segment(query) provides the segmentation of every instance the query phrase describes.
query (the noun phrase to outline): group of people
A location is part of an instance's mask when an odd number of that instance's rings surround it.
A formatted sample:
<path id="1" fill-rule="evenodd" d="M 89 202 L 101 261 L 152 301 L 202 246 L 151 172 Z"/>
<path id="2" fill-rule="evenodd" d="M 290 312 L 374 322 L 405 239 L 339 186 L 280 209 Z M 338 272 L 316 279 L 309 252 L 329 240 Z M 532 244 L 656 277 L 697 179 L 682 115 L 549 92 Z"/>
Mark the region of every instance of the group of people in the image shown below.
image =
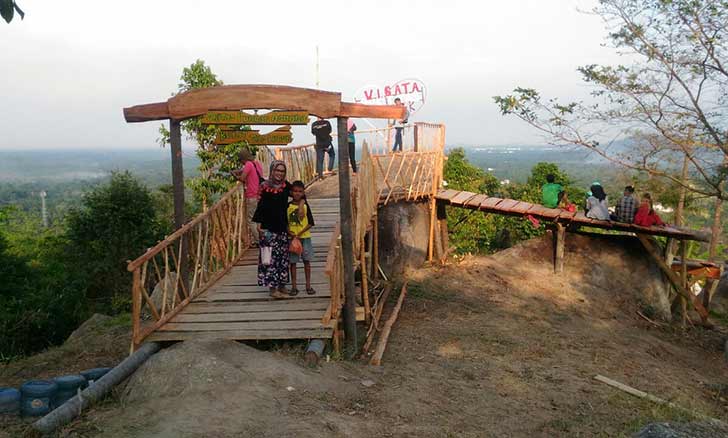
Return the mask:
<path id="1" fill-rule="evenodd" d="M 635 195 L 635 190 L 633 186 L 626 186 L 621 197 L 616 203 L 614 212 L 610 212 L 607 194 L 601 184 L 595 181 L 591 185 L 587 195 L 585 206 L 585 213 L 587 217 L 599 220 L 633 223 L 642 226 L 664 226 L 665 224 L 655 211 L 650 194 L 645 192 L 639 201 Z M 568 201 L 568 197 L 563 186 L 555 181 L 555 176 L 550 174 L 546 177 L 547 183 L 542 186 L 542 204 L 549 208 L 562 208 L 572 211 L 576 210 L 575 206 Z"/>
<path id="2" fill-rule="evenodd" d="M 310 230 L 315 224 L 313 214 L 305 196 L 305 185 L 301 180 L 290 183 L 286 180 L 287 167 L 283 161 L 276 160 L 271 163 L 268 180 L 262 177 L 262 164 L 255 159 L 249 151 L 244 150 L 240 153 L 241 169 L 232 172 L 237 179 L 245 184 L 245 200 L 253 245 L 260 248 L 257 279 L 259 285 L 267 287 L 272 298 L 281 299 L 297 295 L 299 291 L 297 287 L 297 263 L 303 262 L 305 277 L 305 292 L 310 295 L 317 294 L 311 284 L 311 264 L 314 254 Z M 291 289 L 286 289 L 290 277 Z"/>

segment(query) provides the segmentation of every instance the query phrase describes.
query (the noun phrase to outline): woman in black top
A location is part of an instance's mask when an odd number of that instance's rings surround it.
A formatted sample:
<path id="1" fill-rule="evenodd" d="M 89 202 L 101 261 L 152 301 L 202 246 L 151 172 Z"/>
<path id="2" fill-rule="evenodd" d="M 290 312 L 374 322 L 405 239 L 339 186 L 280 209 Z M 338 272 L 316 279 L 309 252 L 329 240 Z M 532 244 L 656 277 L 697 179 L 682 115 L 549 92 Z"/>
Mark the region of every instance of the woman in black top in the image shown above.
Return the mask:
<path id="1" fill-rule="evenodd" d="M 290 195 L 290 185 L 286 180 L 286 164 L 282 161 L 276 160 L 271 163 L 269 179 L 262 183 L 260 189 L 260 198 L 252 220 L 258 224 L 260 240 L 261 254 L 268 246 L 271 250 L 270 264 L 264 265 L 260 256 L 258 267 L 258 284 L 269 288 L 272 298 L 285 298 L 289 296 L 285 286 L 289 280 L 289 244 L 287 214 L 288 199 Z"/>

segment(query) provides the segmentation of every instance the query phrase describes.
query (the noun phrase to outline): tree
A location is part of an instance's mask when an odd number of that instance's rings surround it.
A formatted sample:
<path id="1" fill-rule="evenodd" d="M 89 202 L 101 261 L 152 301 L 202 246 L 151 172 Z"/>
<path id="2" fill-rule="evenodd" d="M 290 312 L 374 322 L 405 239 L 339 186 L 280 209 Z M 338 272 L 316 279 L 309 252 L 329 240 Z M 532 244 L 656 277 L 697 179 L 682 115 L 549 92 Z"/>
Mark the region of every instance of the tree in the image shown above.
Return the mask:
<path id="1" fill-rule="evenodd" d="M 633 61 L 630 65 L 607 66 L 587 65 L 578 69 L 586 83 L 593 86 L 592 102 L 576 102 L 562 103 L 555 99 L 543 99 L 536 90 L 520 87 L 511 94 L 494 98 L 503 115 L 515 115 L 547 135 L 553 144 L 582 146 L 623 167 L 662 178 L 699 196 L 715 198 L 712 253 L 717 249 L 723 200 L 727 198 L 726 185 L 728 154 L 728 71 L 725 62 L 728 51 L 728 0 L 601 0 L 593 12 L 602 17 L 608 30 L 610 44 Z M 688 179 L 681 172 L 683 156 L 689 161 Z"/>
<path id="2" fill-rule="evenodd" d="M 87 286 L 87 298 L 112 311 L 119 311 L 129 302 L 131 283 L 131 279 L 126 269 L 127 261 L 137 257 L 163 237 L 166 230 L 162 229 L 156 215 L 154 200 L 150 191 L 128 172 L 115 172 L 108 183 L 94 188 L 84 196 L 81 207 L 70 211 L 67 218 L 69 247 L 68 256 L 73 258 L 75 264 L 84 275 Z"/>
<path id="3" fill-rule="evenodd" d="M 187 135 L 188 139 L 195 141 L 198 146 L 196 152 L 200 160 L 200 177 L 189 179 L 187 184 L 206 209 L 209 199 L 215 194 L 223 193 L 230 189 L 236 180 L 230 176 L 230 171 L 239 167 L 238 153 L 245 147 L 254 153 L 258 151 L 244 143 L 235 143 L 227 145 L 215 145 L 214 141 L 220 130 L 214 125 L 205 125 L 201 123 L 199 116 L 182 121 L 181 128 Z M 184 68 L 178 86 L 177 94 L 192 90 L 223 85 L 223 83 L 201 59 Z M 163 147 L 169 143 L 169 130 L 163 125 L 159 128 L 160 136 L 159 142 Z M 241 129 L 251 129 L 245 126 Z"/>
<path id="4" fill-rule="evenodd" d="M 0 0 L 0 16 L 9 24 L 13 19 L 16 12 L 19 15 L 22 21 L 24 18 L 24 13 L 17 4 L 14 0 Z"/>

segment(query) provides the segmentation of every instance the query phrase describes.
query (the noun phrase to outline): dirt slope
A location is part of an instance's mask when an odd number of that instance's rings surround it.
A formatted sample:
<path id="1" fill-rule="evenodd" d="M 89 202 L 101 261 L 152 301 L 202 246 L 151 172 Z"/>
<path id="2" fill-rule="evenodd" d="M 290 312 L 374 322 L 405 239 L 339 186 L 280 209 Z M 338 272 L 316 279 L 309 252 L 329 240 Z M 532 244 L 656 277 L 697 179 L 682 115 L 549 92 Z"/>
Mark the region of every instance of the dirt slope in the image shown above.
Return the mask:
<path id="1" fill-rule="evenodd" d="M 692 421 L 692 416 L 636 399 L 593 380 L 598 373 L 713 417 L 727 420 L 728 374 L 721 346 L 725 328 L 709 331 L 693 327 L 684 332 L 665 323 L 651 324 L 634 313 L 645 306 L 641 285 L 658 277 L 631 244 L 606 243 L 600 239 L 569 234 L 565 272 L 561 277 L 551 273 L 549 239 L 536 239 L 490 257 L 471 257 L 411 273 L 409 293 L 379 369 L 360 362 L 331 361 L 314 370 L 302 369 L 299 345 L 262 352 L 233 342 L 179 344 L 156 355 L 114 398 L 65 430 L 63 436 L 144 437 L 480 437 L 629 436 L 650 421 Z M 373 380 L 374 386 L 362 386 L 364 380 Z"/>

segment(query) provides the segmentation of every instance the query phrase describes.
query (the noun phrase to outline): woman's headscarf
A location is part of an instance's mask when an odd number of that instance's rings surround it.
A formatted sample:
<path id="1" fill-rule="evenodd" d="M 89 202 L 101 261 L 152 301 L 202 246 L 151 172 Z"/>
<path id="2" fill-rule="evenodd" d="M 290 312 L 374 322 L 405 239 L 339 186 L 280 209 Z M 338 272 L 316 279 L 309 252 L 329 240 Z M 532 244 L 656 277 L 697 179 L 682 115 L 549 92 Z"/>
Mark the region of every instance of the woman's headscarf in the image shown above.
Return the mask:
<path id="1" fill-rule="evenodd" d="M 593 184 L 590 188 L 592 195 L 600 201 L 602 201 L 607 198 L 605 197 L 607 196 L 603 188 L 600 184 L 596 183 L 598 184 Z"/>
<path id="2" fill-rule="evenodd" d="M 266 187 L 270 189 L 279 189 L 285 185 L 285 175 L 281 181 L 274 181 L 274 169 L 279 165 L 283 166 L 287 173 L 287 167 L 284 161 L 280 160 L 273 160 L 270 165 L 269 172 L 269 178 L 262 184 Z"/>

